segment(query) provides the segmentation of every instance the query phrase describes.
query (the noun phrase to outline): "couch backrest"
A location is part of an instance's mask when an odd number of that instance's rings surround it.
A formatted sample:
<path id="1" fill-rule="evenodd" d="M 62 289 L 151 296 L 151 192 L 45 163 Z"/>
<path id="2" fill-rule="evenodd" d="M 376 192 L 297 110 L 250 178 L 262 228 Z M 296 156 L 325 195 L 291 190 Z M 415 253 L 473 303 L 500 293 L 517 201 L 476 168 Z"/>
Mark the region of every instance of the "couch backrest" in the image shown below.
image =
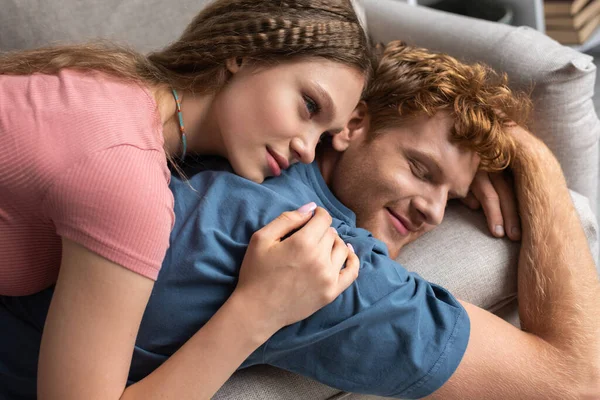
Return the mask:
<path id="1" fill-rule="evenodd" d="M 82 42 L 90 39 L 102 37 L 128 44 L 142 52 L 158 49 L 175 40 L 185 27 L 209 0 L 178 0 L 174 1 L 156 0 L 2 0 L 2 7 L 0 13 L 0 50 L 7 50 L 33 48 L 55 43 L 65 43 Z"/>

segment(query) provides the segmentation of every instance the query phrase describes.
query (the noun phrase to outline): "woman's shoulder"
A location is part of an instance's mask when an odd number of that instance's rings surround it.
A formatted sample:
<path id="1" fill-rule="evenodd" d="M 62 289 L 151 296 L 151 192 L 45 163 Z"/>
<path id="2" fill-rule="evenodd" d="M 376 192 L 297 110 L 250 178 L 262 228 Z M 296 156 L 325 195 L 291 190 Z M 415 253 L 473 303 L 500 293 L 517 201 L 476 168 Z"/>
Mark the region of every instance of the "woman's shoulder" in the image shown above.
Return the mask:
<path id="1" fill-rule="evenodd" d="M 127 81 L 99 71 L 80 71 L 65 69 L 60 72 L 58 76 L 61 81 L 61 91 L 68 91 L 76 111 L 86 118 L 89 124 L 95 123 L 106 126 L 104 134 L 117 141 L 123 141 L 141 148 L 150 149 L 162 148 L 164 143 L 162 132 L 162 125 L 156 102 L 150 92 L 141 82 Z"/>
<path id="2" fill-rule="evenodd" d="M 124 80 L 99 71 L 86 71 L 70 69 L 64 69 L 55 74 L 36 74 L 20 76 L 1 76 L 0 98 L 12 99 L 6 102 L 0 101 L 0 112 L 16 114 L 33 115 L 35 119 L 29 119 L 30 123 L 35 123 L 38 129 L 52 130 L 53 141 L 64 141 L 73 144 L 79 142 L 88 150 L 98 150 L 93 146 L 110 147 L 121 144 L 127 144 L 146 149 L 162 149 L 163 145 L 162 126 L 155 101 L 149 91 L 141 83 Z"/>

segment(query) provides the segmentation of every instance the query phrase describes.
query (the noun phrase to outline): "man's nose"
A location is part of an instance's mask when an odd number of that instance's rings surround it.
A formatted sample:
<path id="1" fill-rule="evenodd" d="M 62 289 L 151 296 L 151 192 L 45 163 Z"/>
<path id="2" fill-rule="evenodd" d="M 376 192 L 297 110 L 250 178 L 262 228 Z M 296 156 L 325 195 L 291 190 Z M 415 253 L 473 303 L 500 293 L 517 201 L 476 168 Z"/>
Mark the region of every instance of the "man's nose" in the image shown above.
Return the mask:
<path id="1" fill-rule="evenodd" d="M 314 144 L 309 141 L 298 137 L 291 140 L 290 144 L 292 155 L 299 161 L 303 163 L 308 164 L 313 162 L 315 158 L 315 151 L 317 142 L 316 140 Z"/>
<path id="2" fill-rule="evenodd" d="M 422 222 L 436 226 L 442 222 L 446 208 L 447 196 L 443 191 L 437 189 L 437 191 L 428 195 L 417 198 L 414 202 L 417 209 L 422 219 Z"/>

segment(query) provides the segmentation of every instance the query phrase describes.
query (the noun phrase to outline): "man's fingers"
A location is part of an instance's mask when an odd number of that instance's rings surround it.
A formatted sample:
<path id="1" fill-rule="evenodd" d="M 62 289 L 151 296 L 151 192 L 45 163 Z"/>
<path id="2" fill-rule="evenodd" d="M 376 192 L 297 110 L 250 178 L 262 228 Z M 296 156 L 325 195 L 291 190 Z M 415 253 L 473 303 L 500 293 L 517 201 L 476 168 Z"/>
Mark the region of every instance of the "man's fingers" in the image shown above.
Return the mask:
<path id="1" fill-rule="evenodd" d="M 462 201 L 461 202 L 471 209 L 474 210 L 478 210 L 481 205 L 480 203 L 475 196 L 472 191 L 469 191 L 469 192 L 465 198 L 460 200 Z"/>
<path id="2" fill-rule="evenodd" d="M 503 237 L 505 233 L 503 216 L 500 203 L 500 199 L 496 190 L 490 180 L 488 172 L 479 171 L 471 188 L 474 194 L 480 202 L 485 214 L 490 232 L 497 237 Z"/>
<path id="3" fill-rule="evenodd" d="M 521 236 L 520 218 L 518 212 L 518 206 L 512 183 L 504 174 L 498 173 L 490 174 L 491 181 L 499 197 L 501 210 L 503 217 L 506 235 L 512 240 L 520 240 Z"/>
<path id="4" fill-rule="evenodd" d="M 255 233 L 256 237 L 267 240 L 278 241 L 282 238 L 292 233 L 306 224 L 313 215 L 314 210 L 318 207 L 314 202 L 299 208 L 298 210 L 285 212 L 281 214 L 274 220 Z"/>
<path id="5" fill-rule="evenodd" d="M 355 281 L 358 276 L 360 267 L 360 261 L 358 257 L 355 253 L 350 244 L 349 250 L 348 257 L 346 261 L 345 268 L 340 271 L 339 282 L 338 280 L 339 285 L 338 289 L 339 291 L 338 295 L 344 291 Z"/>

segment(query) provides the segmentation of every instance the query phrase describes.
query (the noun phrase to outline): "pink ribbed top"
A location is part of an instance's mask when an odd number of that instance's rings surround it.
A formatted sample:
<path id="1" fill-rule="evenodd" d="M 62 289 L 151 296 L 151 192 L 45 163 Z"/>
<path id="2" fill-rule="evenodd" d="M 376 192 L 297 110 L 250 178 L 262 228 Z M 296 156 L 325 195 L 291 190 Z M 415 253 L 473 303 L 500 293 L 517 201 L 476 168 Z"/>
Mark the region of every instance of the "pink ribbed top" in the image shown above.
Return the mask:
<path id="1" fill-rule="evenodd" d="M 173 198 L 168 186 L 170 176 L 163 147 L 162 126 L 155 101 L 147 90 L 136 84 L 126 84 L 101 73 L 64 70 L 56 75 L 0 76 L 0 295 L 25 295 L 37 292 L 56 282 L 61 260 L 61 237 L 65 237 L 122 266 L 152 279 L 156 278 L 168 245 L 170 231 L 174 223 Z"/>

